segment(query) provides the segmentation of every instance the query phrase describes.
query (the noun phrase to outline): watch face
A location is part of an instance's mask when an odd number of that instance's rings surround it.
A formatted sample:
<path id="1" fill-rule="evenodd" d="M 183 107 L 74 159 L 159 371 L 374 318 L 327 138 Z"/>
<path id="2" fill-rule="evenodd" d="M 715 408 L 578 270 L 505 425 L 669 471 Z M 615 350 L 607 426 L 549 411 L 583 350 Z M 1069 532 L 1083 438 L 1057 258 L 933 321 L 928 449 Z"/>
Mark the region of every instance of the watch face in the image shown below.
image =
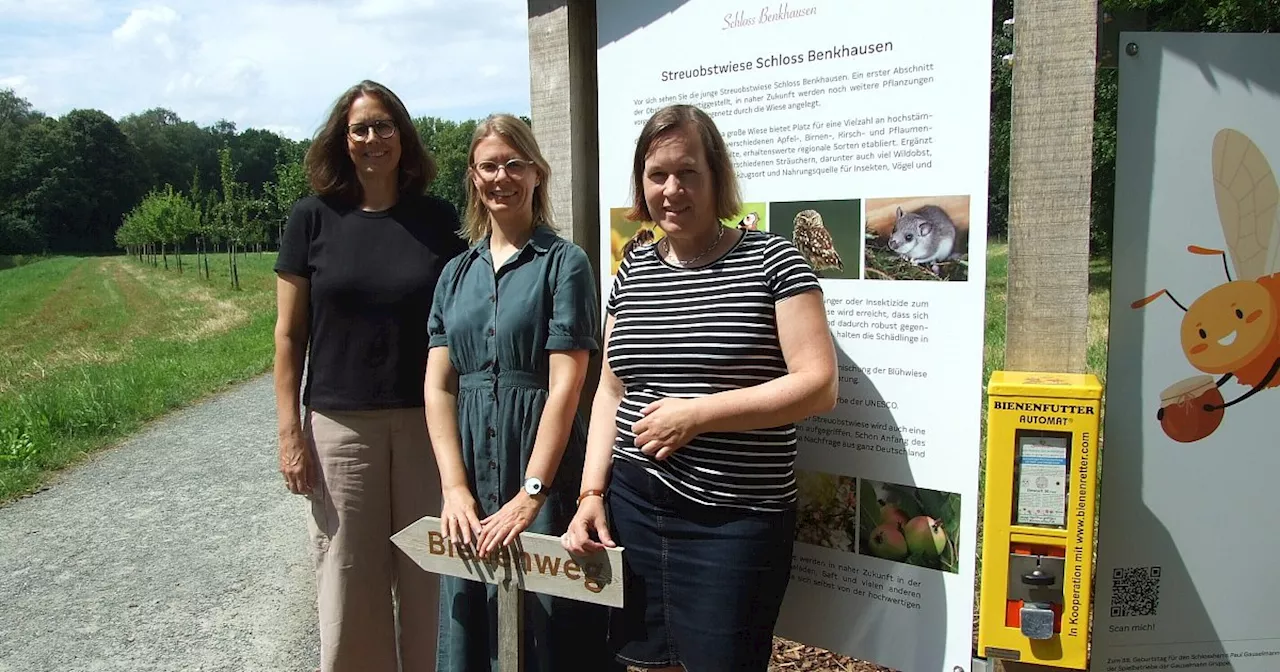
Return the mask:
<path id="1" fill-rule="evenodd" d="M 542 484 L 540 480 L 536 478 L 530 478 L 525 481 L 524 488 L 530 495 L 538 495 L 542 488 Z"/>

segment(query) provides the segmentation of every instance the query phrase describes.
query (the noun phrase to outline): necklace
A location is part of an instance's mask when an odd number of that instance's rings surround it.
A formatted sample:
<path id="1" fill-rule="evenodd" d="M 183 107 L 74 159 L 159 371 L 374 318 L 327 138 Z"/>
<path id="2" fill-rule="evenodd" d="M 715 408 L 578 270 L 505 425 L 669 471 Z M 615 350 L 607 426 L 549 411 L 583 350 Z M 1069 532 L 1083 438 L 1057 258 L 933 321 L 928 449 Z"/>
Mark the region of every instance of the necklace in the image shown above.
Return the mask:
<path id="1" fill-rule="evenodd" d="M 718 230 L 716 237 L 712 244 L 706 248 L 703 252 L 689 260 L 682 260 L 676 257 L 674 261 L 684 267 L 687 267 L 699 260 L 718 246 L 722 237 L 726 227 L 717 222 L 716 227 Z M 669 238 L 667 241 L 667 249 L 670 254 L 675 257 Z"/>

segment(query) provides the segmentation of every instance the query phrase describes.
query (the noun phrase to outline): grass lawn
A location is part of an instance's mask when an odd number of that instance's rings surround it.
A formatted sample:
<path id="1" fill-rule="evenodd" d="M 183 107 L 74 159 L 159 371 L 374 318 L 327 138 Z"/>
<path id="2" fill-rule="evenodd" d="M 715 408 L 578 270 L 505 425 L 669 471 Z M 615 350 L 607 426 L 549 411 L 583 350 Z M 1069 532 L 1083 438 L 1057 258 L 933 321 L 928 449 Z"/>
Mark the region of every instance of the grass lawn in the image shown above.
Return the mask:
<path id="1" fill-rule="evenodd" d="M 185 257 L 186 272 L 179 274 L 170 255 L 168 271 L 127 257 L 57 257 L 0 271 L 0 503 L 34 489 L 51 473 L 95 449 L 137 430 L 144 422 L 270 368 L 274 314 L 274 254 L 250 254 L 240 257 L 241 291 L 231 290 L 225 254 L 211 256 L 209 281 L 197 274 L 194 255 Z"/>

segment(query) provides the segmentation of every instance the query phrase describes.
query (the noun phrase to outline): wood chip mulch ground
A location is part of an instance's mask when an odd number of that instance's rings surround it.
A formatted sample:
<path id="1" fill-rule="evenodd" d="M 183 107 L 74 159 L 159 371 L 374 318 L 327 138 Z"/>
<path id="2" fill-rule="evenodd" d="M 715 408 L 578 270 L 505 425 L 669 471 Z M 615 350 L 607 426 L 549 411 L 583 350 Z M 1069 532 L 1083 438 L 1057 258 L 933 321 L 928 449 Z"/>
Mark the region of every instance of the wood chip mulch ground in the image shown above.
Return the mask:
<path id="1" fill-rule="evenodd" d="M 780 638 L 775 637 L 773 643 L 773 652 L 768 672 L 897 672 L 889 668 L 839 655 L 819 648 L 807 646 Z"/>
<path id="2" fill-rule="evenodd" d="M 842 656 L 819 648 L 807 646 L 784 639 L 775 637 L 773 641 L 773 651 L 768 672 L 899 672 L 892 669 Z M 638 668 L 628 668 L 630 672 L 645 672 Z"/>

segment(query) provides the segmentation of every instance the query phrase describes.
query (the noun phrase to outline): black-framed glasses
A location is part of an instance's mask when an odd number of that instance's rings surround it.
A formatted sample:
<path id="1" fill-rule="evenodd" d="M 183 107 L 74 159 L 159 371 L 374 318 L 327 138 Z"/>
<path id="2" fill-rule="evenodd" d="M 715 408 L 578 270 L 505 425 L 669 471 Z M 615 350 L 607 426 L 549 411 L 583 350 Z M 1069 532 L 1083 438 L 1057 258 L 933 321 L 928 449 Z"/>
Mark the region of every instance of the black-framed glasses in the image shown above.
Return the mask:
<path id="1" fill-rule="evenodd" d="M 348 125 L 348 135 L 357 140 L 362 140 L 367 137 L 370 129 L 380 138 L 387 139 L 393 136 L 397 128 L 392 120 L 382 119 L 369 122 L 365 122 Z"/>
<path id="2" fill-rule="evenodd" d="M 499 169 L 505 169 L 509 176 L 515 178 L 520 178 L 528 169 L 532 165 L 531 162 L 522 159 L 514 158 L 501 164 L 491 161 L 483 161 L 475 164 L 473 167 L 482 177 L 489 179 L 495 178 L 498 174 Z"/>

